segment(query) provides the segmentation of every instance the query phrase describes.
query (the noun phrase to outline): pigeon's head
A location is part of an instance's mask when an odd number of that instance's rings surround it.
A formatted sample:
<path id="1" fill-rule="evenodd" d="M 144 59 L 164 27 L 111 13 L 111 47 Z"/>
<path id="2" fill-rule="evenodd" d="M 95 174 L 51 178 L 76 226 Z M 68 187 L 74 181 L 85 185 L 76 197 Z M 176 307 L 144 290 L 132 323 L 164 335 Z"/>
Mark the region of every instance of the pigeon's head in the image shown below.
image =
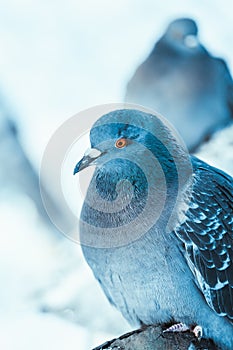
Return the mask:
<path id="1" fill-rule="evenodd" d="M 109 243 L 120 245 L 139 237 L 157 222 L 165 222 L 169 230 L 174 228 L 178 221 L 180 210 L 176 209 L 179 205 L 182 193 L 191 175 L 191 170 L 189 166 L 189 157 L 179 137 L 169 124 L 162 117 L 136 109 L 119 109 L 104 115 L 95 122 L 90 132 L 91 149 L 87 151 L 75 167 L 74 174 L 91 165 L 96 165 L 96 169 L 89 185 L 81 215 L 82 244 L 96 244 L 96 236 L 92 235 L 93 231 L 102 237 L 99 243 L 102 247 Z M 121 227 L 121 235 L 115 233 L 119 226 Z"/>
<path id="2" fill-rule="evenodd" d="M 198 29 L 197 25 L 194 20 L 187 18 L 181 18 L 175 20 L 170 23 L 164 36 L 164 39 L 171 45 L 184 50 L 188 52 L 196 51 L 202 47 L 199 43 L 198 38 Z"/>
<path id="3" fill-rule="evenodd" d="M 157 116 L 134 109 L 124 109 L 114 111 L 104 115 L 98 119 L 91 129 L 90 134 L 90 138 L 91 148 L 87 150 L 82 159 L 77 164 L 74 171 L 74 174 L 91 165 L 95 165 L 99 167 L 110 160 L 122 158 L 134 161 L 143 162 L 148 155 L 150 154 L 160 160 L 163 159 L 168 163 L 170 158 L 179 157 L 180 154 L 185 152 L 182 148 L 181 143 L 177 141 L 177 135 L 172 134 L 171 127 L 163 120 Z"/>

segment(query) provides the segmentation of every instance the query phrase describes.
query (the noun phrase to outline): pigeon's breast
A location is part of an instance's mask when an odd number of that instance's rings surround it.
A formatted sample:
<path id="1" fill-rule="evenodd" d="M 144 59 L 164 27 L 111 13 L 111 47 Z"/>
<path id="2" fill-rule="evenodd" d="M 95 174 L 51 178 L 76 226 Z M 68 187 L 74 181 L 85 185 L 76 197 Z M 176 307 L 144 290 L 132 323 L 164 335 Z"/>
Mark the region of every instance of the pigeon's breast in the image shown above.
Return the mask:
<path id="1" fill-rule="evenodd" d="M 141 323 L 150 324 L 161 322 L 169 322 L 173 320 L 181 321 L 184 320 L 188 323 L 194 322 L 190 318 L 192 314 L 193 304 L 196 298 L 199 299 L 199 293 L 194 285 L 192 275 L 185 261 L 176 238 L 172 236 L 170 243 L 161 232 L 152 229 L 149 233 L 137 241 L 123 247 L 105 249 L 101 249 L 90 247 L 82 247 L 84 255 L 94 274 L 100 283 L 107 297 L 111 301 L 130 323 L 137 325 Z"/>

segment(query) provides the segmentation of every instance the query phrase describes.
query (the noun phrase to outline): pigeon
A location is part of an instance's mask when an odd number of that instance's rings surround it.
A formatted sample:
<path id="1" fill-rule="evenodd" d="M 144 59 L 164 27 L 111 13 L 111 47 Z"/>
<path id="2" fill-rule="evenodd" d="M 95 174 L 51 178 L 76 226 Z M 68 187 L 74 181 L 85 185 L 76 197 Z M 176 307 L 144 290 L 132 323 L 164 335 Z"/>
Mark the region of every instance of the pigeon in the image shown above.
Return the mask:
<path id="1" fill-rule="evenodd" d="M 139 109 L 117 109 L 103 115 L 95 122 L 90 131 L 90 139 L 91 147 L 78 162 L 74 168 L 74 175 L 92 165 L 96 167 L 84 200 L 79 222 L 80 241 L 85 258 L 108 299 L 133 326 L 160 324 L 184 324 L 190 329 L 197 327 L 202 330 L 202 337 L 211 339 L 222 349 L 233 349 L 233 179 L 222 171 L 189 154 L 184 144 L 166 121 L 160 116 Z"/>
<path id="2" fill-rule="evenodd" d="M 198 31 L 197 24 L 192 19 L 186 18 L 179 18 L 170 23 L 165 33 L 156 44 L 146 60 L 138 67 L 127 85 L 125 100 L 126 102 L 139 104 L 157 111 L 166 117 L 176 128 L 184 140 L 188 148 L 191 153 L 195 152 L 201 144 L 209 140 L 216 131 L 222 129 L 232 122 L 233 116 L 233 83 L 231 75 L 227 66 L 224 60 L 219 58 L 214 57 L 198 42 Z"/>
<path id="3" fill-rule="evenodd" d="M 0 159 L 1 164 L 2 164 L 0 172 L 0 189 L 1 193 L 9 192 L 13 194 L 22 194 L 27 196 L 33 203 L 42 222 L 52 231 L 58 236 L 56 231 L 47 213 L 43 204 L 40 191 L 43 191 L 54 215 L 61 215 L 58 207 L 48 193 L 44 183 L 40 183 L 38 174 L 28 158 L 21 144 L 17 124 L 9 110 L 8 106 L 6 106 L 2 98 L 0 96 L 0 140 L 1 144 Z"/>

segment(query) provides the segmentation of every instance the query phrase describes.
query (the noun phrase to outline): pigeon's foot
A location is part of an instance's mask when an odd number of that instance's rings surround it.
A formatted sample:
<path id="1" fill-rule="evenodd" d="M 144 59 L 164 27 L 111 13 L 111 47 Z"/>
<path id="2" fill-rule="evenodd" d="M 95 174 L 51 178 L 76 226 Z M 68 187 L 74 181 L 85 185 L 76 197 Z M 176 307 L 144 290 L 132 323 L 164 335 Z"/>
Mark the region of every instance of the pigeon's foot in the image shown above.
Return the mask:
<path id="1" fill-rule="evenodd" d="M 199 341 L 202 337 L 203 335 L 203 330 L 201 326 L 197 325 L 192 329 L 192 331 Z"/>
<path id="2" fill-rule="evenodd" d="M 170 332 L 184 332 L 189 331 L 193 332 L 197 339 L 199 340 L 201 339 L 203 334 L 203 330 L 201 326 L 197 325 L 193 328 L 188 327 L 186 324 L 182 323 L 177 323 L 164 330 L 163 333 Z"/>

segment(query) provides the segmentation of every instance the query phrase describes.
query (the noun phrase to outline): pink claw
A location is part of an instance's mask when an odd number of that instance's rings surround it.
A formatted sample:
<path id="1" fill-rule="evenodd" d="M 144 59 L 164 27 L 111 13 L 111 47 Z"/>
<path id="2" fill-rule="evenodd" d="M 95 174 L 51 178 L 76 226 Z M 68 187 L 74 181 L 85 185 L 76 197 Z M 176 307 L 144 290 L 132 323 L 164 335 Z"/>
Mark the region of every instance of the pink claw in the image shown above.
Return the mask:
<path id="1" fill-rule="evenodd" d="M 202 338 L 203 334 L 203 330 L 201 326 L 197 325 L 197 327 L 196 325 L 192 331 L 194 334 L 198 339 L 199 340 Z"/>

